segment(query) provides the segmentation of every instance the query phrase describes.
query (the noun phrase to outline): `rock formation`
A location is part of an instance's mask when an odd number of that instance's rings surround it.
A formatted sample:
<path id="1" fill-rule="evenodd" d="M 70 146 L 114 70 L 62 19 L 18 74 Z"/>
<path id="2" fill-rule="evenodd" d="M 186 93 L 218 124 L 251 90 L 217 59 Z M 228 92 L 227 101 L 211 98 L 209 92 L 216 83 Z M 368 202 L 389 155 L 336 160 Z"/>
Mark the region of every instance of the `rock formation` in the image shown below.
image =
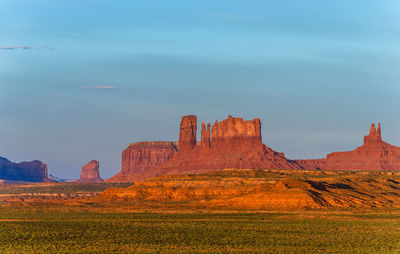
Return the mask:
<path id="1" fill-rule="evenodd" d="M 300 166 L 305 169 L 339 170 L 360 171 L 400 171 L 400 147 L 395 146 L 387 143 L 382 140 L 380 123 L 378 126 L 377 130 L 375 124 L 372 124 L 368 135 L 364 137 L 364 144 L 352 151 L 344 152 L 335 152 L 328 154 L 325 159 L 307 160 L 296 160 L 296 163 Z"/>
<path id="2" fill-rule="evenodd" d="M 374 124 L 372 124 L 369 135 L 365 136 L 363 145 L 350 152 L 335 152 L 327 155 L 324 169 L 329 170 L 352 170 L 356 171 L 361 170 L 369 171 L 373 170 L 382 171 L 395 171 L 400 170 L 400 147 L 395 146 L 382 141 L 380 124 L 378 124 L 378 128 L 376 129 Z"/>
<path id="3" fill-rule="evenodd" d="M 99 163 L 97 160 L 93 160 L 91 161 L 82 167 L 81 172 L 80 179 L 76 182 L 95 183 L 103 182 L 103 179 L 100 178 L 99 169 Z"/>
<path id="4" fill-rule="evenodd" d="M 37 182 L 48 181 L 48 172 L 46 164 L 38 160 L 33 161 L 29 162 L 14 163 L 5 158 L 0 157 L 0 179 L 8 180 L 13 181 L 22 181 Z"/>
<path id="5" fill-rule="evenodd" d="M 283 210 L 336 209 L 340 208 L 349 209 L 375 209 L 379 207 L 400 208 L 400 172 L 345 172 L 306 170 L 262 170 L 232 169 L 198 175 L 194 174 L 168 175 L 158 177 L 135 183 L 127 188 L 116 188 L 108 189 L 93 200 L 102 204 L 109 202 L 115 202 L 119 207 L 124 206 L 139 209 L 147 209 L 172 210 L 189 209 L 237 211 L 250 210 L 256 211 L 275 210 Z"/>
<path id="6" fill-rule="evenodd" d="M 170 160 L 158 166 L 146 170 L 135 176 L 134 180 L 141 180 L 156 176 L 168 174 L 191 173 L 200 173 L 207 172 L 219 169 L 236 168 L 285 168 L 289 169 L 296 168 L 300 168 L 295 162 L 287 160 L 283 153 L 279 153 L 262 144 L 261 135 L 261 123 L 259 118 L 250 121 L 246 121 L 239 117 L 235 118 L 231 116 L 220 122 L 216 121 L 212 127 L 210 133 L 210 124 L 206 125 L 202 122 L 201 140 L 200 144 L 196 144 L 197 117 L 192 115 L 182 117 L 179 140 L 179 152 L 173 155 Z"/>
<path id="7" fill-rule="evenodd" d="M 182 119 L 180 127 L 179 144 L 179 150 L 182 152 L 191 151 L 196 145 L 197 141 L 196 137 L 197 125 L 197 117 L 193 115 L 188 115 L 190 116 L 184 116 Z"/>
<path id="8" fill-rule="evenodd" d="M 178 144 L 171 142 L 141 142 L 132 144 L 122 153 L 122 171 L 107 181 L 114 182 L 135 181 L 148 179 L 152 177 L 170 174 L 195 173 L 203 173 L 223 169 L 301 169 L 324 170 L 400 170 L 400 148 L 382 141 L 380 123 L 377 129 L 373 123 L 369 135 L 364 137 L 364 145 L 351 152 L 335 152 L 322 159 L 302 160 L 288 160 L 283 153 L 276 152 L 262 143 L 261 128 L 261 122 L 259 118 L 247 121 L 239 117 L 235 118 L 231 116 L 220 122 L 216 121 L 212 127 L 202 121 L 201 128 L 201 140 L 197 142 L 196 134 L 197 130 L 197 116 L 192 115 L 182 117 Z"/>
<path id="9" fill-rule="evenodd" d="M 139 142 L 130 144 L 129 147 L 122 152 L 122 168 L 120 172 L 111 178 L 106 181 L 108 182 L 129 182 L 134 181 L 137 177 L 150 168 L 157 166 L 169 160 L 178 150 L 178 144 L 175 142 L 165 142 L 162 141 L 158 142 Z"/>

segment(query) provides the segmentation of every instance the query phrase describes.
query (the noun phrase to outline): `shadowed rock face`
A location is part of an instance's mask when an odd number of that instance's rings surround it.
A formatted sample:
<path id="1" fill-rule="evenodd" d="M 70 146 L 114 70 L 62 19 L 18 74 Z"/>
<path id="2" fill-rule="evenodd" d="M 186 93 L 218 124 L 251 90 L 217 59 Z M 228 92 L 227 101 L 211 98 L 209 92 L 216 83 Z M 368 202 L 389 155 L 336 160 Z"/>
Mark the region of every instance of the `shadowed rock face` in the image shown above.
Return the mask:
<path id="1" fill-rule="evenodd" d="M 95 160 L 92 160 L 84 166 L 82 167 L 81 171 L 81 175 L 79 180 L 77 181 L 80 182 L 84 182 L 91 183 L 102 182 L 104 181 L 100 178 L 99 169 L 99 162 Z"/>
<path id="2" fill-rule="evenodd" d="M 122 152 L 122 168 L 120 172 L 111 178 L 106 181 L 109 182 L 127 182 L 134 181 L 137 175 L 141 174 L 150 168 L 157 166 L 168 161 L 178 150 L 178 144 L 175 142 L 161 142 L 139 142 L 130 144 L 130 146 Z"/>
<path id="3" fill-rule="evenodd" d="M 24 181 L 37 182 L 48 181 L 48 174 L 47 165 L 42 162 L 37 160 L 30 162 L 14 163 L 5 158 L 0 157 L 0 179 L 8 180 L 13 181 Z"/>

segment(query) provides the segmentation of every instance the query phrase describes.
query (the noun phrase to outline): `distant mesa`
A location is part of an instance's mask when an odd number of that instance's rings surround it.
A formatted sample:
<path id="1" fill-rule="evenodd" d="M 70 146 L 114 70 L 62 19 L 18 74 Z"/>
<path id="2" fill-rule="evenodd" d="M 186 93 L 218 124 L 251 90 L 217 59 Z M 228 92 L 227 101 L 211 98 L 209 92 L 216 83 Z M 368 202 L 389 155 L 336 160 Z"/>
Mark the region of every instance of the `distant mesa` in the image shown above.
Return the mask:
<path id="1" fill-rule="evenodd" d="M 92 160 L 82 167 L 81 172 L 80 179 L 76 182 L 89 183 L 98 183 L 103 182 L 103 179 L 100 178 L 99 169 L 99 162 L 96 160 Z"/>
<path id="2" fill-rule="evenodd" d="M 38 160 L 27 162 L 16 163 L 12 162 L 5 158 L 0 157 L 0 179 L 12 181 L 19 181 L 38 182 L 49 181 L 48 176 L 48 170 L 46 164 Z"/>
<path id="3" fill-rule="evenodd" d="M 400 148 L 382 141 L 380 123 L 377 128 L 373 123 L 368 135 L 364 137 L 364 144 L 353 151 L 347 152 L 335 152 L 322 159 L 302 160 L 288 160 L 283 153 L 277 152 L 262 143 L 261 128 L 261 119 L 245 120 L 239 117 L 230 116 L 221 122 L 215 121 L 214 125 L 201 123 L 201 140 L 197 143 L 197 117 L 193 115 L 183 117 L 180 125 L 179 142 L 141 142 L 131 144 L 122 154 L 122 171 L 106 181 L 113 182 L 139 181 L 158 176 L 174 174 L 190 174 L 203 173 L 223 169 L 302 169 L 325 170 L 374 171 L 400 171 Z"/>

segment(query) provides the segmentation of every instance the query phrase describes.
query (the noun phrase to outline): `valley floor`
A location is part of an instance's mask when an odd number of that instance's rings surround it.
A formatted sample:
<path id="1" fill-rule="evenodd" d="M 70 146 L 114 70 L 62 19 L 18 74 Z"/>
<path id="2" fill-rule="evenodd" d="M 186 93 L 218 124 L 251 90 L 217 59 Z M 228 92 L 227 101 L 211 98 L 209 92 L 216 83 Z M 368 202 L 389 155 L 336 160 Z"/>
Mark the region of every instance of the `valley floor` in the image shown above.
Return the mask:
<path id="1" fill-rule="evenodd" d="M 400 172 L 346 172 L 267 170 L 226 170 L 217 172 L 198 175 L 165 176 L 134 184 L 130 183 L 118 184 L 107 183 L 91 184 L 67 183 L 0 184 L 0 253 L 400 253 Z"/>
<path id="2" fill-rule="evenodd" d="M 366 213 L 354 212 L 318 212 L 314 211 L 298 212 L 242 213 L 181 213 L 177 212 L 161 213 L 99 213 L 80 211 L 60 212 L 31 207 L 2 207 L 0 211 L 0 253 L 7 253 L 161 253 L 354 253 L 400 253 L 400 210 L 375 211 Z"/>

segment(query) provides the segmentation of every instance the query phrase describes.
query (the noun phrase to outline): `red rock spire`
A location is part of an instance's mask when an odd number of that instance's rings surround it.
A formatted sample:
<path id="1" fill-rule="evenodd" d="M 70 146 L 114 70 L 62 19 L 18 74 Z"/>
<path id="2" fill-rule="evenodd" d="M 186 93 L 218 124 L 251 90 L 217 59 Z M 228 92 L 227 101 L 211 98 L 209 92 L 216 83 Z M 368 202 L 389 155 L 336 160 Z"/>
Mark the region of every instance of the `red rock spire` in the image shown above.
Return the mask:
<path id="1" fill-rule="evenodd" d="M 380 143 L 382 142 L 381 131 L 381 126 L 379 122 L 378 124 L 378 128 L 377 130 L 374 123 L 372 123 L 370 131 L 368 136 L 364 136 L 364 144 L 376 143 Z"/>
<path id="2" fill-rule="evenodd" d="M 186 116 L 183 116 L 182 119 L 180 127 L 179 144 L 179 151 L 189 151 L 193 149 L 196 145 L 197 140 L 196 136 L 197 128 L 197 117 L 194 115 L 190 115 Z"/>
<path id="3" fill-rule="evenodd" d="M 210 123 L 207 124 L 207 128 L 204 122 L 202 122 L 201 139 L 201 144 L 202 148 L 210 148 L 211 146 L 210 136 L 211 132 L 210 127 Z"/>

